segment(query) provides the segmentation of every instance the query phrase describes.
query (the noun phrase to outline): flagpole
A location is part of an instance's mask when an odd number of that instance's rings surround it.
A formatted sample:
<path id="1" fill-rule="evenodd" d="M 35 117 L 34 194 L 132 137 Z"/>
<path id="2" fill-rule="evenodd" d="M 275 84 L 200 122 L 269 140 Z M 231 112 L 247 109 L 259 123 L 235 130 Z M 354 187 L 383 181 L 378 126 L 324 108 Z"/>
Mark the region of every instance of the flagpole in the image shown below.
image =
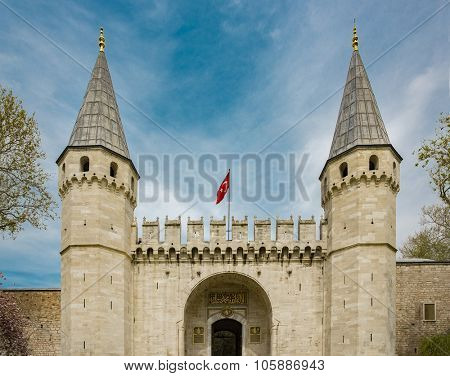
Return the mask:
<path id="1" fill-rule="evenodd" d="M 228 221 L 227 240 L 231 240 L 231 235 L 230 237 L 231 231 L 230 213 L 231 199 L 231 171 L 230 169 L 228 170 L 229 176 L 229 180 L 228 199 Z"/>

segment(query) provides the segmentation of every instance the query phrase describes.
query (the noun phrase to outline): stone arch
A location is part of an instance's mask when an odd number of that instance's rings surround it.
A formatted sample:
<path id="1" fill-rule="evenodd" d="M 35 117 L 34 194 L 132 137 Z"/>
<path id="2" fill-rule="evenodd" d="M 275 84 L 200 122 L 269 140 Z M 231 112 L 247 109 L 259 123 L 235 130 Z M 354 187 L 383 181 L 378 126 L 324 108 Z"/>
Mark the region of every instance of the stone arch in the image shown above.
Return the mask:
<path id="1" fill-rule="evenodd" d="M 377 155 L 371 155 L 371 157 L 369 159 L 369 171 L 373 171 L 378 170 L 379 164 L 379 159 Z"/>
<path id="2" fill-rule="evenodd" d="M 344 177 L 348 176 L 348 170 L 349 170 L 347 162 L 342 162 L 339 167 L 340 173 L 341 178 L 346 178 Z"/>
<path id="3" fill-rule="evenodd" d="M 210 275 L 204 278 L 193 287 L 187 297 L 184 306 L 184 355 L 211 355 L 212 337 L 212 325 L 217 321 L 227 317 L 242 323 L 242 355 L 270 355 L 272 339 L 272 306 L 270 297 L 264 288 L 253 278 L 245 274 L 234 272 L 223 272 Z M 249 336 L 250 328 L 259 328 L 261 334 L 259 340 Z M 203 333 L 202 337 L 194 337 L 194 333 Z"/>
<path id="4" fill-rule="evenodd" d="M 80 158 L 80 171 L 83 172 L 88 172 L 89 170 L 89 158 L 86 156 L 84 156 Z"/>

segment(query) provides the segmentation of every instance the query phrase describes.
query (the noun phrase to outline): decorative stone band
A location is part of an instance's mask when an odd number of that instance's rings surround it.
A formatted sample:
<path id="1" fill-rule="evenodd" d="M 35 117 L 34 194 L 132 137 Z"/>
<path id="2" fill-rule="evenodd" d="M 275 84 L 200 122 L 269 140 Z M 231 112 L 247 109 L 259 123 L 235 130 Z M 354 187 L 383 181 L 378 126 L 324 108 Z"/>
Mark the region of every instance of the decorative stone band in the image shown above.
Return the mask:
<path id="1" fill-rule="evenodd" d="M 104 189 L 124 195 L 135 208 L 137 204 L 137 200 L 136 193 L 131 189 L 130 185 L 124 182 L 117 181 L 117 179 L 105 175 L 101 176 L 98 175 L 94 172 L 86 172 L 84 173 L 74 174 L 63 181 L 58 190 L 60 196 L 62 200 L 72 187 L 82 187 L 85 183 L 89 186 L 96 186 L 99 188 Z"/>
<path id="2" fill-rule="evenodd" d="M 326 249 L 322 248 L 324 244 L 321 240 L 316 243 L 306 246 L 302 245 L 298 242 L 292 243 L 284 246 L 280 243 L 273 242 L 266 247 L 254 242 L 242 243 L 237 242 L 214 247 L 208 246 L 201 248 L 184 246 L 176 247 L 165 244 L 155 247 L 144 248 L 140 247 L 132 251 L 132 257 L 135 262 L 155 263 L 168 262 L 179 262 L 183 263 L 204 262 L 250 263 L 285 262 L 294 262 L 303 263 L 307 265 L 317 261 L 323 261 L 327 254 Z"/>
<path id="3" fill-rule="evenodd" d="M 392 174 L 388 176 L 385 172 L 381 172 L 377 171 L 370 171 L 367 174 L 364 172 L 359 176 L 350 175 L 335 182 L 330 182 L 322 194 L 322 205 L 332 198 L 334 196 L 341 193 L 344 189 L 352 187 L 356 187 L 358 188 L 363 184 L 367 186 L 372 185 L 379 186 L 390 187 L 394 193 L 398 193 L 400 190 L 400 186 L 398 180 L 397 182 Z"/>
<path id="4" fill-rule="evenodd" d="M 108 251 L 112 253 L 117 253 L 125 256 L 130 260 L 132 260 L 132 256 L 127 252 L 115 248 L 109 247 L 99 243 L 93 243 L 85 242 L 87 243 L 76 245 L 69 245 L 60 251 L 60 255 L 64 255 L 63 254 L 68 252 L 72 249 L 75 248 L 79 248 L 81 247 L 85 249 L 90 247 L 99 248 Z"/>
<path id="5" fill-rule="evenodd" d="M 398 251 L 396 247 L 393 245 L 389 243 L 383 242 L 366 242 L 364 243 L 357 243 L 334 250 L 331 250 L 328 254 L 328 255 L 340 253 L 341 252 L 349 249 L 356 248 L 363 250 L 367 248 L 371 249 L 371 247 L 376 246 L 388 247 L 394 254 Z"/>

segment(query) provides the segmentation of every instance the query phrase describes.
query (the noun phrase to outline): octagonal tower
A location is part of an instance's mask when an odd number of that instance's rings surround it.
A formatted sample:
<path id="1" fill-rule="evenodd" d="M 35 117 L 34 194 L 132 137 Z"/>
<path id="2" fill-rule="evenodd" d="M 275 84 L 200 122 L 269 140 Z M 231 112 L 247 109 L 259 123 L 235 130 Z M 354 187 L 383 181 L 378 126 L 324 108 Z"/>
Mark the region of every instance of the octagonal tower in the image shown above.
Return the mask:
<path id="1" fill-rule="evenodd" d="M 329 157 L 320 175 L 321 187 L 321 201 L 328 224 L 328 257 L 324 269 L 325 303 L 325 355 L 395 355 L 395 268 L 396 246 L 396 197 L 399 190 L 400 164 L 402 159 L 390 142 L 358 48 L 358 39 L 355 26 L 353 30 L 353 51 Z"/>
<path id="2" fill-rule="evenodd" d="M 130 158 L 104 50 L 105 42 L 102 28 L 99 40 L 100 50 L 68 145 L 57 160 L 59 177 L 58 181 L 59 193 L 62 200 L 61 227 L 61 303 L 62 355 L 130 355 L 132 351 L 132 280 L 130 246 L 131 242 L 131 226 L 134 219 L 138 174 Z"/>

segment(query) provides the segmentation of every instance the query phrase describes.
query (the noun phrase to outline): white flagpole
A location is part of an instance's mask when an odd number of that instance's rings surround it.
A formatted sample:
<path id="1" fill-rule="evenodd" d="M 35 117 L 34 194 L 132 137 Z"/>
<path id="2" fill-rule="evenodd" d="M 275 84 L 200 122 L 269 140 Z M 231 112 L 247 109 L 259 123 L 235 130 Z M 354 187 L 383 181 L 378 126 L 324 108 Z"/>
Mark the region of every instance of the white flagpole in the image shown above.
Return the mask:
<path id="1" fill-rule="evenodd" d="M 228 219 L 227 240 L 230 241 L 231 239 L 231 226 L 230 215 L 231 197 L 231 170 L 229 168 L 228 172 L 229 174 L 229 178 L 228 197 Z"/>

